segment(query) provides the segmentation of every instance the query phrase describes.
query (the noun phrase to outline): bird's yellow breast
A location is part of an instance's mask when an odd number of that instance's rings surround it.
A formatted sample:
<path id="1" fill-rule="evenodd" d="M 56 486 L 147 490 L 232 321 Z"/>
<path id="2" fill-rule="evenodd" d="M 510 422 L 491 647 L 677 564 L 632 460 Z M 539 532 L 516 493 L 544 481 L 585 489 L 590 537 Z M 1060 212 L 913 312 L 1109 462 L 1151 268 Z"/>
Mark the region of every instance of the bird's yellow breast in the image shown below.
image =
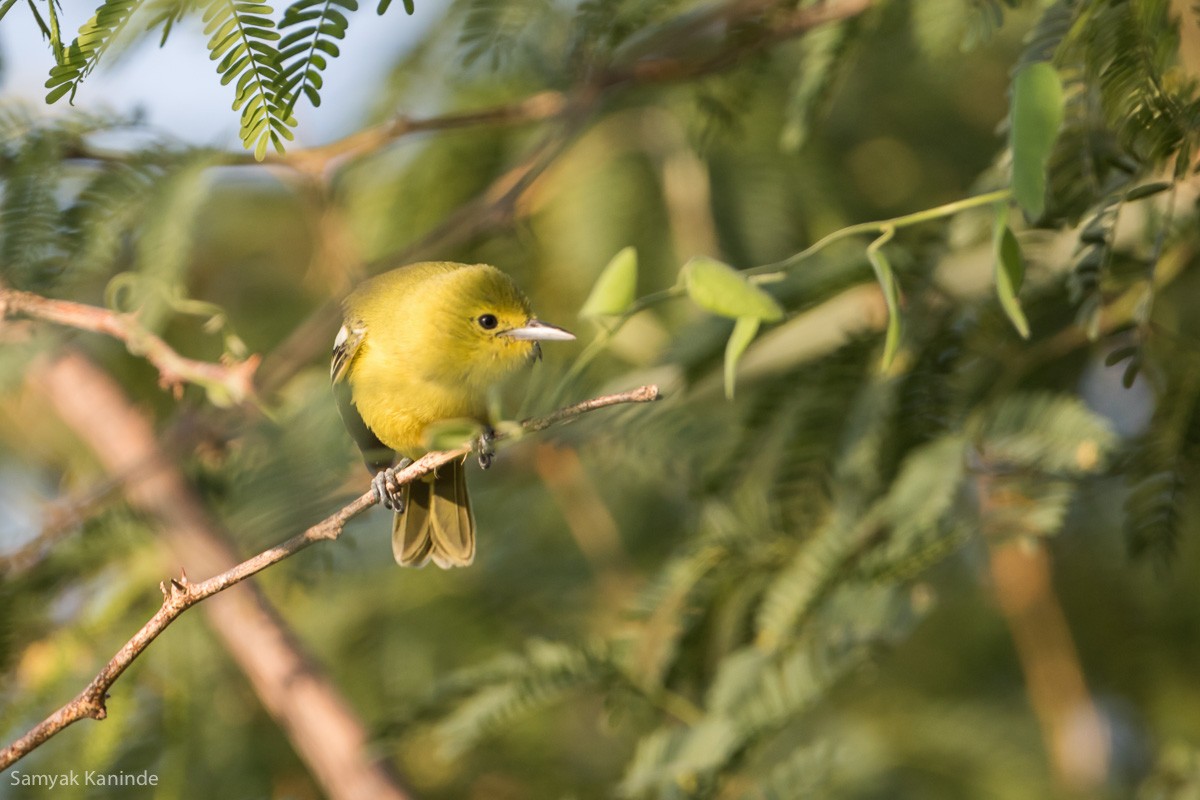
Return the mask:
<path id="1" fill-rule="evenodd" d="M 346 301 L 346 338 L 355 337 L 345 373 L 355 408 L 365 424 L 383 444 L 406 457 L 415 458 L 424 452 L 424 432 L 431 423 L 454 418 L 471 418 L 486 423 L 486 397 L 488 389 L 528 361 L 534 353 L 534 343 L 502 335 L 528 323 L 532 316 L 526 299 L 507 276 L 491 266 L 428 262 L 385 273 L 363 284 Z M 480 324 L 486 316 L 491 324 Z"/>
<path id="2" fill-rule="evenodd" d="M 384 445 L 409 458 L 416 458 L 425 452 L 424 435 L 426 428 L 434 422 L 457 418 L 473 418 L 486 423 L 486 398 L 484 393 L 462 383 L 445 383 L 424 378 L 404 363 L 403 355 L 372 347 L 369 339 L 348 373 L 354 403 L 363 420 Z"/>

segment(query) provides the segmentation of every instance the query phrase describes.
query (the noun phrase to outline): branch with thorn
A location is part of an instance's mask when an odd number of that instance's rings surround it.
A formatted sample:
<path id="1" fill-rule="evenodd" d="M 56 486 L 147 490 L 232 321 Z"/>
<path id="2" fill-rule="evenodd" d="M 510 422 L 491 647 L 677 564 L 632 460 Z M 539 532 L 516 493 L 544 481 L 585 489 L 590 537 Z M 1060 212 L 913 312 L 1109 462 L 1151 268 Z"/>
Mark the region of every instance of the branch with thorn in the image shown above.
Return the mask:
<path id="1" fill-rule="evenodd" d="M 185 573 L 160 585 L 163 596 L 162 606 L 124 645 L 77 696 L 54 712 L 9 746 L 0 751 L 0 770 L 6 769 L 73 723 L 85 718 L 101 720 L 107 716 L 108 691 L 122 674 L 171 623 L 190 607 L 319 542 L 339 539 L 347 523 L 379 502 L 373 491 L 368 491 L 307 530 L 244 561 L 233 568 L 200 582 L 191 582 Z M 660 397 L 658 386 L 648 385 L 625 392 L 601 396 L 561 409 L 543 417 L 525 420 L 519 425 L 524 432 L 537 432 L 595 410 L 616 405 L 653 402 Z M 466 458 L 473 447 L 468 444 L 451 450 L 430 452 L 397 474 L 396 479 L 399 484 L 409 483 L 453 460 Z M 497 442 L 507 437 L 497 434 Z"/>
<path id="2" fill-rule="evenodd" d="M 76 302 L 46 298 L 35 294 L 0 286 L 0 322 L 11 315 L 22 315 L 68 327 L 107 335 L 123 342 L 130 353 L 143 357 L 158 370 L 160 386 L 179 396 L 185 383 L 197 384 L 209 391 L 217 387 L 232 404 L 240 404 L 255 397 L 254 378 L 260 359 L 256 354 L 244 359 L 218 363 L 199 361 L 182 356 L 162 339 L 142 326 L 133 315 Z"/>

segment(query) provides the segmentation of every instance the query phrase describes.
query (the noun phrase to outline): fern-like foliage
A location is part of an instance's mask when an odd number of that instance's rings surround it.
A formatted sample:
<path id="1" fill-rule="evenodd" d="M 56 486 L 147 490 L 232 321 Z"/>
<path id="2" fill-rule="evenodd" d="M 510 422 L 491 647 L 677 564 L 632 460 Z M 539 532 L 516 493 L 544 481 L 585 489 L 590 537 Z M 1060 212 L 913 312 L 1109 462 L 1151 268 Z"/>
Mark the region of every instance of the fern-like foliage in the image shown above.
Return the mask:
<path id="1" fill-rule="evenodd" d="M 81 82 L 95 67 L 106 48 L 126 26 L 136 10 L 141 6 L 143 0 L 106 0 L 97 9 L 93 17 L 80 27 L 78 35 L 69 46 L 65 47 L 59 64 L 52 68 L 45 86 L 49 91 L 46 96 L 46 102 L 52 103 L 69 94 L 72 101 Z"/>
<path id="2" fill-rule="evenodd" d="M 68 157 L 79 150 L 86 136 L 93 131 L 120 124 L 121 120 L 105 115 L 78 113 L 57 119 L 43 119 L 21 104 L 0 106 L 0 182 L 3 186 L 3 198 L 0 202 L 0 266 L 9 282 L 20 288 L 42 290 L 56 283 L 73 264 L 67 259 L 72 250 L 71 242 L 63 236 L 63 206 L 72 202 L 74 185 L 64 186 L 66 178 L 87 180 L 87 174 L 72 169 Z"/>
<path id="3" fill-rule="evenodd" d="M 148 32 L 160 27 L 162 30 L 159 41 L 160 47 L 164 45 L 177 24 L 185 17 L 195 12 L 200 4 L 201 0 L 144 0 L 143 12 L 148 19 L 145 28 Z"/>
<path id="4" fill-rule="evenodd" d="M 295 119 L 277 91 L 280 73 L 280 55 L 274 43 L 280 41 L 280 33 L 276 28 L 271 5 L 240 0 L 214 0 L 206 8 L 203 15 L 211 60 L 217 61 L 217 69 L 223 85 L 233 84 L 235 88 L 234 111 L 240 110 L 240 136 L 245 147 L 253 150 L 257 159 L 264 159 L 268 145 L 273 145 L 278 152 L 284 152 L 283 140 L 292 141 Z"/>
<path id="5" fill-rule="evenodd" d="M 1196 478 L 1197 457 L 1200 446 L 1200 408 L 1197 373 L 1193 367 L 1170 377 L 1148 427 L 1133 444 L 1122 466 L 1129 492 L 1125 500 L 1125 527 L 1127 547 L 1132 556 L 1152 559 L 1160 566 L 1166 565 L 1177 550 L 1184 503 Z"/>
<path id="6" fill-rule="evenodd" d="M 51 284 L 62 267 L 57 230 L 59 211 L 55 181 L 63 174 L 53 154 L 55 143 L 51 137 L 35 134 L 17 162 L 7 172 L 0 209 L 0 256 L 9 281 L 19 286 L 39 288 Z"/>
<path id="7" fill-rule="evenodd" d="M 854 63 L 846 55 L 857 38 L 858 26 L 853 23 L 841 23 L 820 28 L 802 40 L 803 55 L 800 60 L 798 73 L 793 81 L 786 113 L 786 121 L 781 134 L 781 145 L 785 150 L 798 151 L 807 141 L 814 119 L 826 105 L 836 81 Z"/>
<path id="8" fill-rule="evenodd" d="M 1135 2 L 1126 0 L 1122 2 L 1085 4 L 1071 36 L 1065 39 L 1057 57 L 1064 65 L 1079 64 L 1098 93 L 1099 109 L 1126 149 L 1137 158 L 1152 165 L 1161 165 L 1182 153 L 1185 168 L 1195 150 L 1200 109 L 1194 82 L 1179 73 L 1177 62 L 1179 39 L 1177 22 L 1171 17 L 1168 1 Z"/>
<path id="9" fill-rule="evenodd" d="M 519 55 L 546 43 L 537 39 L 540 27 L 555 16 L 553 4 L 547 0 L 517 0 L 513 3 L 496 0 L 467 0 L 459 41 L 464 66 L 470 67 L 486 57 L 486 66 L 494 71 L 507 65 Z"/>
<path id="10" fill-rule="evenodd" d="M 605 649 L 584 648 L 558 643 L 531 641 L 521 657 L 506 656 L 470 675 L 470 693 L 438 727 L 438 736 L 447 754 L 454 755 L 470 747 L 482 737 L 495 732 L 517 719 L 555 702 L 573 689 L 610 683 L 614 673 L 611 657 Z"/>
<path id="11" fill-rule="evenodd" d="M 1076 3 L 1062 0 L 1050 5 L 1028 39 L 1022 63 L 1052 58 L 1068 82 L 1065 126 L 1049 162 L 1051 210 L 1046 222 L 1064 219 L 1072 222 L 1097 203 L 1109 204 L 1150 172 L 1172 164 L 1177 178 L 1185 174 L 1193 161 L 1200 138 L 1200 102 L 1195 81 L 1183 73 L 1177 62 L 1179 39 L 1177 21 L 1171 17 L 1168 3 L 1158 0 L 1143 2 Z"/>
<path id="12" fill-rule="evenodd" d="M 285 115 L 290 116 L 300 95 L 304 95 L 314 107 L 321 106 L 320 91 L 323 85 L 322 74 L 331 59 L 340 56 L 340 50 L 335 40 L 343 40 L 350 21 L 344 12 L 354 13 L 359 9 L 357 0 L 298 0 L 286 9 L 279 26 L 283 36 L 279 43 L 279 67 L 275 88 L 278 103 L 284 110 Z"/>
<path id="13" fill-rule="evenodd" d="M 835 593 L 807 640 L 794 642 L 782 650 L 767 652 L 752 646 L 740 648 L 723 658 L 705 696 L 704 717 L 688 725 L 663 725 L 642 738 L 621 784 L 621 794 L 631 797 L 707 796 L 717 784 L 718 776 L 741 764 L 750 752 L 781 730 L 800 723 L 838 680 L 870 658 L 873 646 L 910 628 L 917 618 L 912 605 L 900 598 L 892 588 L 878 586 L 865 588 L 848 587 Z"/>

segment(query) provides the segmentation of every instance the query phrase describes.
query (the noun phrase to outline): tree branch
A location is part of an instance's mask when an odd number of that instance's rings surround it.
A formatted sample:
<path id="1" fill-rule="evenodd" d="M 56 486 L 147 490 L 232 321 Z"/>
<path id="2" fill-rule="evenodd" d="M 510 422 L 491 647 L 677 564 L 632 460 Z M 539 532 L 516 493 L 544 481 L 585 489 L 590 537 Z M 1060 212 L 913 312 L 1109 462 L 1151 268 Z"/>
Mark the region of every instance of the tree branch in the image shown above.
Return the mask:
<path id="1" fill-rule="evenodd" d="M 201 582 L 193 583 L 183 574 L 160 585 L 163 596 L 162 606 L 114 656 L 80 693 L 6 748 L 0 752 L 0 770 L 6 769 L 71 724 L 85 718 L 103 719 L 107 716 L 106 700 L 108 691 L 130 664 L 177 618 L 190 607 L 222 591 L 320 541 L 336 540 L 341 534 L 346 523 L 379 502 L 372 491 L 368 491 L 307 530 L 246 560 L 234 567 Z M 520 424 L 525 431 L 535 432 L 571 420 L 587 412 L 619 404 L 652 402 L 660 397 L 657 386 L 643 386 L 635 390 L 602 396 L 561 409 L 544 417 L 525 420 Z M 410 482 L 453 460 L 463 458 L 471 452 L 471 446 L 465 445 L 453 450 L 430 452 L 399 473 L 396 480 L 401 484 Z"/>
<path id="2" fill-rule="evenodd" d="M 415 118 L 404 115 L 397 116 L 388 121 L 354 133 L 324 145 L 291 151 L 283 154 L 269 153 L 263 163 L 290 167 L 305 173 L 320 176 L 336 162 L 354 159 L 379 150 L 396 140 L 412 134 L 452 130 L 484 125 L 511 125 L 555 119 L 566 113 L 569 106 L 568 97 L 560 91 L 544 91 L 515 102 L 471 111 L 453 112 L 433 117 Z M 246 154 L 243 160 L 246 164 L 255 164 L 252 155 Z"/>
<path id="3" fill-rule="evenodd" d="M 309 654 L 255 582 L 248 581 L 232 587 L 201 607 L 204 618 L 328 800 L 412 800 L 390 764 L 370 751 L 366 726 L 324 670 Z M 158 533 L 162 556 L 171 572 L 183 563 L 193 574 L 213 575 L 231 568 L 242 560 L 223 525 L 212 515 L 145 413 L 137 407 L 111 377 L 81 354 L 70 349 L 54 358 L 44 357 L 31 364 L 28 382 L 112 477 L 120 481 L 122 492 L 130 507 L 145 516 Z M 171 435 L 177 444 L 183 437 Z"/>
<path id="4" fill-rule="evenodd" d="M 130 353 L 146 358 L 159 372 L 159 386 L 179 394 L 184 383 L 192 383 L 207 388 L 221 386 L 233 403 L 238 404 L 254 397 L 254 377 L 260 358 L 255 354 L 244 360 L 225 363 L 204 362 L 182 356 L 159 337 L 139 324 L 135 316 L 77 302 L 45 298 L 38 295 L 0 286 L 0 321 L 11 314 L 21 314 L 64 326 L 107 335 L 122 341 Z"/>

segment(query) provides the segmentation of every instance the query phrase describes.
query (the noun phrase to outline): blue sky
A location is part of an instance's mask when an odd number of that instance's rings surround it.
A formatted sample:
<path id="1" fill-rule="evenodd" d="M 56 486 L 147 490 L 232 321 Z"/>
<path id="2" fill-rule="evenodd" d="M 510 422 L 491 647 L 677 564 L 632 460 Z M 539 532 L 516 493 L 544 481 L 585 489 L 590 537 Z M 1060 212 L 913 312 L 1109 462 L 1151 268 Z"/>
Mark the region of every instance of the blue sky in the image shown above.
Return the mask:
<path id="1" fill-rule="evenodd" d="M 221 86 L 213 63 L 209 60 L 199 20 L 195 18 L 173 33 L 165 47 L 159 50 L 155 35 L 112 65 L 103 63 L 84 83 L 76 98 L 76 106 L 87 109 L 141 110 L 153 126 L 194 144 L 238 148 L 237 116 L 231 109 L 233 87 Z M 319 144 L 350 132 L 360 120 L 367 106 L 370 88 L 383 78 L 389 64 L 438 16 L 441 0 L 417 0 L 417 13 L 409 18 L 398 1 L 383 18 L 374 14 L 375 0 L 368 0 L 353 18 L 339 58 L 331 62 L 325 74 L 326 85 L 321 109 L 300 106 L 298 140 L 305 145 Z M 6 100 L 20 98 L 45 109 L 43 86 L 53 59 L 25 3 L 19 2 L 0 23 L 0 51 L 4 65 L 0 81 L 0 95 Z M 63 0 L 64 39 L 93 14 L 99 0 Z M 55 105 L 66 108 L 65 99 Z"/>

